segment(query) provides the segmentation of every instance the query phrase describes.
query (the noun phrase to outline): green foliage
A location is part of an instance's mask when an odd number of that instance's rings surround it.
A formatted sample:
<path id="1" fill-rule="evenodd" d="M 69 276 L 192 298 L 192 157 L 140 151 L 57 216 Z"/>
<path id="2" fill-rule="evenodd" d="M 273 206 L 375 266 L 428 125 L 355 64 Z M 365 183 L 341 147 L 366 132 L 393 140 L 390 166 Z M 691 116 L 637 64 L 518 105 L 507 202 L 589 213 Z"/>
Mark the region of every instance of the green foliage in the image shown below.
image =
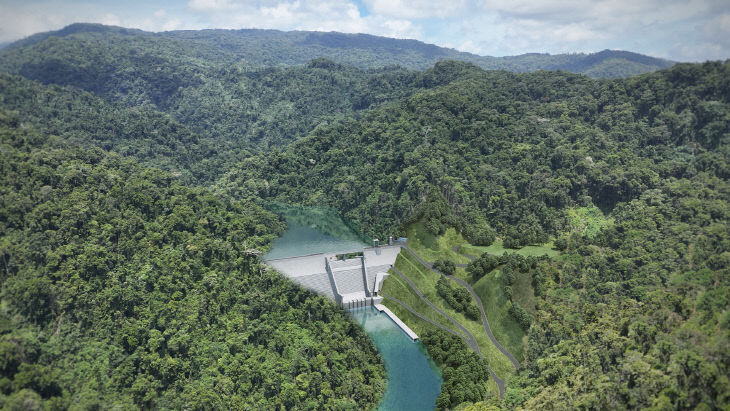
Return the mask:
<path id="1" fill-rule="evenodd" d="M 505 285 L 503 289 L 505 295 L 507 299 L 511 302 L 513 302 L 513 290 L 511 285 Z"/>
<path id="2" fill-rule="evenodd" d="M 425 202 L 422 204 L 421 209 L 414 217 L 422 221 L 427 232 L 434 236 L 438 236 L 444 234 L 447 228 L 456 225 L 456 220 L 450 205 L 441 193 L 437 191 L 432 191 L 428 196 Z"/>
<path id="3" fill-rule="evenodd" d="M 420 338 L 426 346 L 429 354 L 435 361 L 443 367 L 442 375 L 443 381 L 441 391 L 436 403 L 436 409 L 448 409 L 464 402 L 473 402 L 480 401 L 486 398 L 486 383 L 489 378 L 489 370 L 486 361 L 468 349 L 466 345 L 461 339 L 442 330 L 425 332 Z"/>
<path id="4" fill-rule="evenodd" d="M 433 264 L 433 268 L 443 273 L 451 275 L 455 274 L 456 267 L 454 262 L 450 260 L 446 260 L 438 259 Z"/>
<path id="5" fill-rule="evenodd" d="M 456 311 L 465 313 L 468 319 L 477 321 L 480 317 L 480 311 L 472 302 L 472 298 L 468 290 L 462 287 L 455 288 L 450 285 L 448 279 L 444 276 L 440 276 L 439 280 L 437 281 L 436 288 L 437 293 Z"/>
<path id="6" fill-rule="evenodd" d="M 535 395 L 524 398 L 522 407 L 540 408 L 561 398 L 566 407 L 589 404 L 614 407 L 724 408 L 728 403 L 727 367 L 729 332 L 720 319 L 729 310 L 727 293 L 730 288 L 729 277 L 727 224 L 730 189 L 726 181 L 704 171 L 684 178 L 666 180 L 659 189 L 646 191 L 639 198 L 618 206 L 613 215 L 616 223 L 594 236 L 571 236 L 566 245 L 566 257 L 551 267 L 537 266 L 543 295 L 531 329 L 527 355 L 534 360 L 521 377 L 521 390 Z M 565 400 L 564 393 L 583 389 L 585 377 L 604 375 L 598 386 L 594 382 L 585 394 Z"/>
<path id="7" fill-rule="evenodd" d="M 511 363 L 492 343 L 484 330 L 479 313 L 474 320 L 470 320 L 466 315 L 453 309 L 438 293 L 436 286 L 441 275 L 420 264 L 412 254 L 404 251 L 400 253 L 396 261 L 395 267 L 415 283 L 418 289 L 433 303 L 443 311 L 455 319 L 473 335 L 477 342 L 484 357 L 495 373 L 501 377 L 506 378 L 512 374 L 514 369 Z M 384 289 L 387 294 L 395 297 L 412 307 L 421 314 L 453 330 L 454 324 L 448 320 L 420 299 L 410 288 L 408 284 L 397 275 L 390 275 L 384 283 Z M 412 315 L 399 305 L 386 300 L 385 304 L 404 321 L 420 336 L 429 331 L 436 331 L 436 327 Z M 498 396 L 498 389 L 495 382 L 490 382 L 487 387 L 490 396 Z M 455 283 L 451 282 L 451 287 L 460 287 Z M 478 310 L 477 306 L 473 302 L 471 306 Z M 514 326 L 521 331 L 519 326 Z"/>
<path id="8" fill-rule="evenodd" d="M 471 244 L 477 246 L 489 246 L 496 240 L 496 231 L 487 223 L 481 219 L 483 221 L 472 222 L 468 220 L 462 222 L 462 227 L 464 238 Z"/>
<path id="9" fill-rule="evenodd" d="M 507 228 L 503 240 L 503 246 L 506 248 L 511 248 L 516 249 L 528 245 L 541 244 L 548 241 L 548 234 L 539 226 L 531 225 L 526 223 L 518 225 L 517 227 L 513 226 Z"/>
<path id="10" fill-rule="evenodd" d="M 282 229 L 280 221 L 260 206 L 267 200 L 332 207 L 360 226 L 362 232 L 381 238 L 402 231 L 428 232 L 438 258 L 467 262 L 450 250 L 463 235 L 480 253 L 555 240 L 562 255 L 554 260 L 484 254 L 467 267 L 489 315 L 498 314 L 497 332 L 508 334 L 510 348 L 519 347 L 528 328 L 524 370 L 509 379 L 506 408 L 728 408 L 730 245 L 727 226 L 730 213 L 730 63 L 679 64 L 668 70 L 627 79 L 598 81 L 562 72 L 511 73 L 486 72 L 471 64 L 444 61 L 421 73 L 395 68 L 360 70 L 341 63 L 428 65 L 444 56 L 430 46 L 355 35 L 247 31 L 150 33 L 77 24 L 52 35 L 37 35 L 2 50 L 0 68 L 44 82 L 84 88 L 44 86 L 20 77 L 0 74 L 1 173 L 0 204 L 0 398 L 6 408 L 349 408 L 374 406 L 383 387 L 383 369 L 365 335 L 334 306 L 263 269 L 256 257 Z M 438 407 L 484 399 L 486 369 L 453 337 L 428 335 L 434 359 L 450 366 Z M 617 69 L 622 58 L 646 69 L 656 63 L 619 52 L 602 52 L 598 59 L 580 62 L 569 56 L 524 56 L 509 67 L 530 70 L 547 60 L 597 74 Z M 433 289 L 468 315 L 474 304 L 442 279 Z M 337 61 L 314 59 L 307 66 L 268 68 L 261 65 L 299 65 L 319 56 L 312 47 L 338 51 Z M 414 46 L 408 51 L 374 58 L 373 44 Z M 558 254 L 546 247 L 524 247 L 520 254 Z M 214 183 L 214 193 L 180 184 Z M 143 168 L 138 161 L 167 170 Z"/>
<path id="11" fill-rule="evenodd" d="M 506 252 L 501 258 L 487 253 L 483 253 L 482 255 L 468 264 L 466 270 L 471 276 L 472 283 L 476 283 L 481 278 L 500 265 L 506 262 L 508 258 Z"/>
<path id="12" fill-rule="evenodd" d="M 345 119 L 319 128 L 291 146 L 240 163 L 217 183 L 222 193 L 235 193 L 238 186 L 268 184 L 267 196 L 275 199 L 332 206 L 360 225 L 363 231 L 377 237 L 387 236 L 394 226 L 406 227 L 422 213 L 428 214 L 427 229 L 438 234 L 451 223 L 461 231 L 480 216 L 501 236 L 507 246 L 541 243 L 571 227 L 565 209 L 594 204 L 606 211 L 660 185 L 663 178 L 679 178 L 704 170 L 723 177 L 722 142 L 727 139 L 730 120 L 723 114 L 700 116 L 700 112 L 716 113 L 704 101 L 728 111 L 727 86 L 720 79 L 728 73 L 729 64 L 710 63 L 695 66 L 691 81 L 683 81 L 676 73 L 686 70 L 682 64 L 668 71 L 612 82 L 598 82 L 565 73 L 537 73 L 517 75 L 501 72 L 466 71 L 459 80 L 409 96 L 401 103 L 370 110 L 361 119 Z M 689 132 L 679 119 L 694 112 L 697 132 Z M 432 70 L 445 71 L 462 63 L 442 63 Z M 311 193 L 320 193 L 313 202 Z"/>
<path id="13" fill-rule="evenodd" d="M 272 195 L 296 199 L 303 192 L 346 184 L 351 197 L 336 195 L 323 200 L 363 224 L 365 230 L 387 232 L 389 227 L 410 222 L 437 188 L 459 221 L 478 212 L 509 241 L 532 242 L 523 238 L 583 231 L 572 224 L 565 211 L 596 205 L 614 221 L 584 235 L 575 232 L 557 242 L 566 254 L 557 261 L 504 261 L 510 284 L 528 273 L 536 300 L 529 306 L 516 299 L 513 285 L 512 317 L 529 332 L 526 355 L 530 367 L 515 383 L 524 394 L 514 397 L 515 406 L 540 409 L 547 406 L 646 407 L 663 404 L 690 409 L 702 403 L 722 408 L 726 403 L 725 363 L 710 360 L 728 357 L 727 299 L 715 297 L 725 293 L 728 265 L 727 217 L 730 200 L 727 184 L 730 128 L 727 81 L 730 64 L 679 65 L 668 71 L 625 80 L 597 83 L 563 74 L 541 73 L 514 77 L 504 73 L 471 73 L 459 81 L 407 98 L 403 104 L 370 111 L 361 121 L 347 121 L 316 132 L 275 158 L 293 166 L 290 173 L 300 176 L 296 190 L 282 183 Z M 225 184 L 266 175 L 269 181 L 281 179 L 264 155 L 256 164 L 259 172 L 245 165 Z M 301 157 L 319 155 L 317 168 L 294 166 L 301 151 Z M 358 155 L 366 160 L 361 165 L 327 160 L 335 153 L 344 159 Z M 309 149 L 326 140 L 326 152 Z M 649 326 L 629 327 L 638 317 Z M 687 365 L 687 358 L 696 358 L 694 365 Z"/>
<path id="14" fill-rule="evenodd" d="M 375 407 L 384 387 L 384 369 L 367 335 L 330 301 L 302 289 L 262 266 L 257 257 L 284 228 L 278 218 L 255 203 L 221 200 L 205 189 L 184 187 L 173 176 L 101 150 L 70 148 L 32 129 L 20 129 L 12 116 L 3 112 L 0 128 L 0 285 L 0 399 L 6 409 L 122 408 L 226 409 L 237 408 Z"/>
<path id="15" fill-rule="evenodd" d="M 532 319 L 526 311 L 516 302 L 512 302 L 512 304 L 509 309 L 509 313 L 520 325 L 526 332 L 529 329 L 532 322 Z"/>
<path id="16" fill-rule="evenodd" d="M 426 230 L 422 222 L 419 221 L 406 227 L 404 231 L 404 235 L 408 240 L 408 246 L 416 253 L 427 261 L 446 260 L 450 260 L 460 264 L 465 264 L 470 261 L 468 257 L 458 253 L 459 246 L 465 241 L 462 235 L 453 227 L 447 229 L 443 235 L 439 236 L 434 236 Z"/>
<path id="17" fill-rule="evenodd" d="M 495 338 L 511 353 L 521 362 L 523 362 L 527 340 L 525 331 L 508 312 L 511 302 L 504 290 L 504 283 L 501 270 L 493 270 L 473 284 L 473 288 L 483 302 L 484 310 Z M 529 305 L 529 300 L 523 297 L 529 294 L 529 280 L 523 288 L 522 281 L 517 281 L 513 290 L 512 300 L 517 301 L 524 307 Z M 510 379 L 514 378 L 513 374 Z"/>
<path id="18" fill-rule="evenodd" d="M 584 234 L 590 237 L 594 236 L 602 229 L 609 226 L 613 223 L 612 219 L 606 217 L 600 209 L 594 206 L 592 207 L 582 207 L 567 209 L 568 219 L 570 226 L 570 231 Z"/>
<path id="19" fill-rule="evenodd" d="M 98 96 L 71 87 L 45 86 L 23 78 L 0 73 L 0 108 L 17 112 L 19 121 L 85 146 L 92 145 L 115 151 L 182 175 L 186 182 L 208 183 L 253 149 L 283 145 L 327 122 L 418 90 L 423 75 L 395 68 L 368 72 L 348 67 L 338 66 L 331 69 L 304 67 L 285 69 L 261 69 L 254 71 L 233 68 L 207 73 L 205 82 L 193 82 L 181 79 L 176 92 L 162 101 L 153 101 L 143 95 L 157 82 L 153 79 L 146 82 L 131 76 L 132 84 L 119 84 L 107 90 L 94 89 L 84 77 L 76 83 L 55 79 L 38 79 L 47 82 L 78 86 Z M 142 64 L 134 70 L 155 72 L 155 66 Z M 123 62 L 109 62 L 121 71 L 125 71 Z M 256 192 L 266 187 L 250 187 Z M 182 61 L 180 67 L 188 67 Z"/>

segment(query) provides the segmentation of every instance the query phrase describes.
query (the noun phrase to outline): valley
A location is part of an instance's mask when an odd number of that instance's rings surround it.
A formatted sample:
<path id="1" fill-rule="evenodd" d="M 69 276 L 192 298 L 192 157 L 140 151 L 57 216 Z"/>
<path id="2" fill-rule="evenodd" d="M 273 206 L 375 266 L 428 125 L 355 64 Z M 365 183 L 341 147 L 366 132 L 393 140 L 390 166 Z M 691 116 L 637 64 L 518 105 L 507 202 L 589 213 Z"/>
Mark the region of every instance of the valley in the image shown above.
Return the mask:
<path id="1" fill-rule="evenodd" d="M 478 56 L 414 41 L 363 35 L 265 30 L 209 30 L 154 33 L 94 24 L 75 24 L 56 32 L 41 33 L 0 48 L 0 408 L 14 409 L 606 409 L 725 409 L 730 398 L 730 60 L 680 64 L 627 52 L 501 57 Z M 419 337 L 416 344 L 385 315 L 369 307 L 376 299 Z M 282 260 L 316 254 L 315 264 L 294 258 L 288 266 Z M 380 273 L 389 274 L 378 291 L 374 285 Z M 389 237 L 405 241 L 386 246 Z"/>

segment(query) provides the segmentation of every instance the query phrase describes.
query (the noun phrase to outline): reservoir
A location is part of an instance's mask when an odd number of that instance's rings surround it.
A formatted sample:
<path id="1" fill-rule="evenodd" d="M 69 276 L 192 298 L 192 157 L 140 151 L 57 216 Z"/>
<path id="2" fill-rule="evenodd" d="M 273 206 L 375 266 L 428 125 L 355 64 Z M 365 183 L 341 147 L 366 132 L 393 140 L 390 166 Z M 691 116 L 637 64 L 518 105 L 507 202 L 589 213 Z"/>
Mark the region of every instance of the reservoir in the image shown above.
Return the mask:
<path id="1" fill-rule="evenodd" d="M 361 325 L 374 343 L 384 362 L 388 380 L 385 393 L 377 410 L 389 411 L 394 410 L 430 410 L 434 408 L 436 399 L 439 394 L 442 381 L 437 368 L 428 355 L 422 343 L 412 341 L 390 318 L 371 307 L 349 311 L 354 320 Z M 316 207 L 293 207 L 277 204 L 275 210 L 287 220 L 287 230 L 282 237 L 274 241 L 272 248 L 263 258 L 269 260 L 313 254 L 345 251 L 368 245 L 348 225 L 337 213 L 327 209 Z"/>

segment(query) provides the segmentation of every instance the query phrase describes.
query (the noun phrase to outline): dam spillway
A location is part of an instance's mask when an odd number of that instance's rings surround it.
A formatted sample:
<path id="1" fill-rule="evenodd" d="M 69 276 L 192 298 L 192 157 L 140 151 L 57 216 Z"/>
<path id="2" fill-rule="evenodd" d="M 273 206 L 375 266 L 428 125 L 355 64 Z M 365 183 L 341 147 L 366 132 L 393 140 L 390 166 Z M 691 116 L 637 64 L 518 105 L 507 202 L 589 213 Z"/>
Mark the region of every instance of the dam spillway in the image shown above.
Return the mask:
<path id="1" fill-rule="evenodd" d="M 266 260 L 268 265 L 305 287 L 342 303 L 359 297 L 364 298 L 375 296 L 375 280 L 379 272 L 386 272 L 393 266 L 400 250 L 400 246 L 383 246 L 363 248 L 335 253 L 322 253 L 300 256 Z M 337 256 L 347 256 L 352 254 L 362 254 L 354 257 L 342 259 Z"/>
<path id="2" fill-rule="evenodd" d="M 379 287 L 383 277 L 387 276 L 388 271 L 393 265 L 401 249 L 399 245 L 393 245 L 363 248 L 335 253 L 320 253 L 307 255 L 266 260 L 267 264 L 306 288 L 332 299 L 346 309 L 351 309 L 374 306 L 380 311 L 385 313 L 415 342 L 419 337 L 390 311 L 380 309 L 383 298 L 378 296 Z M 376 281 L 380 277 L 380 282 Z"/>

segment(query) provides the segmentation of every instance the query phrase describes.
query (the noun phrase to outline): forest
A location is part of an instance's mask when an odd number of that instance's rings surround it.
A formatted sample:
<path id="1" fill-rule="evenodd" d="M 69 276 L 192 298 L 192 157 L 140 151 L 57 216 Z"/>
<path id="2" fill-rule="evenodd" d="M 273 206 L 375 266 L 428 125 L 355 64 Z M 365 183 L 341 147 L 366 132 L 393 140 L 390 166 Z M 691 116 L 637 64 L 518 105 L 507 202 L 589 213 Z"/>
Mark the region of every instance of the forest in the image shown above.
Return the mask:
<path id="1" fill-rule="evenodd" d="M 137 162 L 103 150 L 68 147 L 60 138 L 22 127 L 16 114 L 0 112 L 0 139 L 2 179 L 0 201 L 2 303 L 0 307 L 0 401 L 5 409 L 121 409 L 144 408 L 166 409 L 299 408 L 353 408 L 375 406 L 384 388 L 384 369 L 370 339 L 333 302 L 300 288 L 262 265 L 257 257 L 284 228 L 278 217 L 254 203 L 223 200 L 212 195 L 209 190 L 184 186 L 172 174 L 139 166 Z"/>
<path id="2" fill-rule="evenodd" d="M 596 78 L 616 78 L 650 72 L 671 67 L 675 62 L 622 50 L 605 50 L 594 53 L 570 53 L 562 54 L 532 53 L 503 57 L 481 56 L 414 40 L 335 32 L 262 30 L 258 29 L 224 30 L 180 30 L 155 33 L 99 24 L 75 23 L 56 31 L 35 34 L 0 49 L 0 69 L 33 78 L 54 76 L 65 77 L 72 73 L 92 74 L 98 80 L 122 67 L 131 65 L 139 67 L 149 64 L 161 64 L 164 70 L 149 75 L 165 80 L 159 85 L 169 85 L 171 80 L 178 80 L 204 67 L 216 66 L 269 67 L 285 67 L 305 65 L 315 57 L 322 57 L 344 65 L 366 69 L 398 66 L 413 70 L 424 70 L 443 60 L 454 60 L 472 63 L 486 70 L 505 70 L 513 72 L 544 70 L 561 70 L 584 74 Z M 179 72 L 180 65 L 174 63 L 185 63 L 185 70 Z M 67 65 L 70 58 L 80 65 Z M 92 62 L 101 66 L 92 68 L 86 64 Z M 130 79 L 128 70 L 122 78 Z M 73 49 L 75 56 L 68 54 Z M 147 75 L 142 81 L 151 79 Z"/>
<path id="3" fill-rule="evenodd" d="M 656 72 L 615 79 L 596 79 L 564 71 L 513 72 L 480 68 L 477 62 L 431 60 L 418 66 L 384 59 L 379 67 L 362 67 L 353 56 L 310 55 L 306 61 L 285 62 L 265 55 L 255 64 L 235 64 L 216 42 L 228 41 L 255 54 L 264 32 L 154 36 L 131 30 L 71 25 L 65 33 L 36 35 L 0 50 L 0 259 L 0 408 L 41 408 L 344 409 L 375 408 L 386 384 L 384 367 L 370 339 L 334 303 L 300 288 L 264 266 L 258 257 L 284 229 L 283 219 L 265 208 L 269 204 L 325 205 L 341 213 L 367 236 L 405 235 L 418 223 L 435 239 L 455 231 L 476 248 L 497 243 L 507 248 L 550 244 L 558 254 L 547 259 L 481 253 L 465 270 L 472 285 L 499 271 L 499 292 L 509 297 L 511 313 L 526 335 L 520 368 L 509 378 L 503 400 L 460 380 L 471 374 L 486 378 L 485 362 L 469 366 L 470 350 L 449 336 L 431 332 L 423 339 L 432 357 L 456 370 L 444 380 L 446 394 L 434 406 L 508 409 L 579 408 L 722 409 L 730 406 L 730 61 L 675 65 Z M 442 281 L 437 291 L 455 310 L 477 319 L 476 306 L 462 290 Z M 589 229 L 574 222 L 583 209 L 607 216 Z M 511 301 L 524 285 L 525 277 L 534 299 L 529 306 Z M 451 274 L 455 261 L 439 259 L 436 268 Z M 359 40 L 363 50 L 377 50 L 368 38 Z M 280 34 L 281 51 L 295 47 Z M 95 40 L 111 47 L 93 47 Z"/>

